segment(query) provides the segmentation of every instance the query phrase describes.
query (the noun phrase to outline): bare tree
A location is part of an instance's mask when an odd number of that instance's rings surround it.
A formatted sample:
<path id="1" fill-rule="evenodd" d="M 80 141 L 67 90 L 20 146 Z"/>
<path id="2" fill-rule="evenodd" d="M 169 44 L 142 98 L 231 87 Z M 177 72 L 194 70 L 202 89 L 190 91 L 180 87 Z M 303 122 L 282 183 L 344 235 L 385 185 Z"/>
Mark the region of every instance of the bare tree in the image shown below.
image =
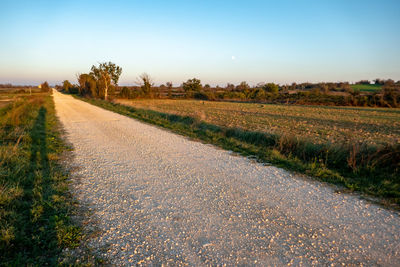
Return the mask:
<path id="1" fill-rule="evenodd" d="M 168 98 L 172 98 L 172 89 L 173 85 L 172 82 L 167 82 L 166 84 L 168 92 L 167 93 Z"/>
<path id="2" fill-rule="evenodd" d="M 144 95 L 145 96 L 153 98 L 154 97 L 153 88 L 154 85 L 152 77 L 148 74 L 147 73 L 143 73 L 138 77 L 137 81 L 138 79 L 137 83 L 141 86 L 142 91 Z"/>

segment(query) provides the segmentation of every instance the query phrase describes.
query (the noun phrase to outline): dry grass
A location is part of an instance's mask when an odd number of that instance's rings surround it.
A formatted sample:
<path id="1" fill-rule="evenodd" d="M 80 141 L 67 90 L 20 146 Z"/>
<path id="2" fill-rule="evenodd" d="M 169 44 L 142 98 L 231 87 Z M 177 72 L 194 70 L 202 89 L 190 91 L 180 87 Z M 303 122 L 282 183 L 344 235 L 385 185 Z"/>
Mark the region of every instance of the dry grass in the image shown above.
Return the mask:
<path id="1" fill-rule="evenodd" d="M 400 143 L 400 109 L 339 107 L 309 106 L 280 105 L 266 104 L 219 102 L 188 100 L 124 100 L 120 99 L 115 102 L 140 108 L 154 110 L 166 113 L 193 117 L 215 125 L 274 134 L 294 136 L 308 139 L 314 143 L 334 143 L 338 144 L 361 143 L 372 145 L 383 145 Z"/>

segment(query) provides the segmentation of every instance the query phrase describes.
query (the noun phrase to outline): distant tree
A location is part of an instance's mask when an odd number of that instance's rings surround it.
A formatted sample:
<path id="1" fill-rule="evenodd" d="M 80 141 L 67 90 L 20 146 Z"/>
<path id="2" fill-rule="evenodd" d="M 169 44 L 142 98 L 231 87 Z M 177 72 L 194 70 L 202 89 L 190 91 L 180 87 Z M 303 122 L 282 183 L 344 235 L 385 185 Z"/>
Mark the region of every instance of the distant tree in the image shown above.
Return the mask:
<path id="1" fill-rule="evenodd" d="M 122 72 L 122 68 L 111 62 L 103 62 L 105 63 L 100 63 L 98 67 L 97 67 L 93 65 L 91 69 L 91 73 L 90 74 L 96 78 L 98 82 L 97 86 L 101 88 L 104 93 L 104 99 L 106 99 L 107 101 L 108 95 L 108 91 L 111 85 L 116 86 L 117 86 L 119 78 Z"/>
<path id="2" fill-rule="evenodd" d="M 65 80 L 63 81 L 62 90 L 65 91 L 67 93 L 69 93 L 70 89 L 74 86 L 67 80 Z"/>
<path id="3" fill-rule="evenodd" d="M 370 81 L 368 80 L 361 80 L 357 82 L 356 83 L 356 84 L 369 85 L 370 83 Z"/>
<path id="4" fill-rule="evenodd" d="M 77 79 L 79 84 L 79 94 L 84 95 L 89 95 L 93 97 L 100 97 L 100 93 L 98 89 L 96 80 L 94 76 L 89 74 L 80 74 Z"/>
<path id="5" fill-rule="evenodd" d="M 128 87 L 124 86 L 121 90 L 120 95 L 120 97 L 125 98 L 130 98 L 131 96 L 131 91 Z"/>
<path id="6" fill-rule="evenodd" d="M 342 83 L 338 83 L 338 87 L 342 89 L 344 91 L 346 91 L 351 90 L 351 86 L 350 86 L 349 82 L 340 82 Z"/>
<path id="7" fill-rule="evenodd" d="M 205 84 L 204 87 L 204 89 L 210 89 L 211 88 L 209 84 Z"/>
<path id="8" fill-rule="evenodd" d="M 384 100 L 389 107 L 398 107 L 400 103 L 400 85 L 397 85 L 393 83 L 385 83 L 385 84 L 382 89 L 383 97 Z"/>
<path id="9" fill-rule="evenodd" d="M 266 95 L 265 91 L 261 88 L 255 88 L 257 89 L 253 89 L 252 96 L 251 98 L 258 100 L 265 100 L 266 96 Z"/>
<path id="10" fill-rule="evenodd" d="M 138 78 L 138 82 L 141 86 L 141 89 L 144 96 L 147 97 L 153 98 L 154 96 L 153 87 L 154 85 L 152 77 L 146 73 L 142 73 Z"/>
<path id="11" fill-rule="evenodd" d="M 240 91 L 244 91 L 250 89 L 250 87 L 246 81 L 242 81 L 239 85 L 236 86 L 236 90 Z"/>
<path id="12" fill-rule="evenodd" d="M 188 79 L 186 83 L 185 81 L 182 85 L 183 90 L 186 92 L 200 92 L 202 88 L 201 81 L 198 79 L 194 78 L 192 79 Z"/>
<path id="13" fill-rule="evenodd" d="M 224 88 L 228 91 L 234 91 L 235 87 L 235 85 L 230 83 L 227 83 L 226 87 Z"/>
<path id="14" fill-rule="evenodd" d="M 282 92 L 287 93 L 288 93 L 289 89 L 290 86 L 288 85 L 283 85 L 282 88 Z"/>
<path id="15" fill-rule="evenodd" d="M 167 95 L 170 99 L 172 96 L 172 89 L 173 85 L 172 82 L 167 82 L 166 85 L 168 91 Z"/>
<path id="16" fill-rule="evenodd" d="M 48 92 L 50 91 L 50 87 L 47 81 L 46 81 L 40 85 L 41 91 L 44 92 Z"/>
<path id="17" fill-rule="evenodd" d="M 265 84 L 263 88 L 266 92 L 272 93 L 276 94 L 274 93 L 278 93 L 279 89 L 279 86 L 273 83 L 268 83 L 266 84 Z"/>
<path id="18" fill-rule="evenodd" d="M 384 84 L 384 80 L 379 78 L 378 78 L 374 80 L 374 84 L 379 85 L 383 85 Z"/>
<path id="19" fill-rule="evenodd" d="M 395 84 L 394 80 L 390 79 L 388 79 L 384 81 L 384 85 L 393 86 Z"/>
<path id="20" fill-rule="evenodd" d="M 327 93 L 329 92 L 329 86 L 325 83 L 319 83 L 318 85 L 318 89 L 322 92 L 326 94 Z"/>

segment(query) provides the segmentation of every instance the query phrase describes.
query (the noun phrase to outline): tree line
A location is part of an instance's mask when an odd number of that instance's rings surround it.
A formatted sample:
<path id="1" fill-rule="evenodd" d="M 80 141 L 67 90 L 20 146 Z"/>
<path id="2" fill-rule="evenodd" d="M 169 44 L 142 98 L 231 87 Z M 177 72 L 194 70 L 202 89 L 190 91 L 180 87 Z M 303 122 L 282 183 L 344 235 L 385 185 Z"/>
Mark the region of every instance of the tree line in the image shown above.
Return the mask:
<path id="1" fill-rule="evenodd" d="M 372 83 L 366 79 L 355 83 L 357 85 L 369 85 L 374 84 L 379 86 L 377 90 L 370 92 L 364 92 L 354 88 L 349 82 L 305 83 L 280 85 L 273 83 L 260 83 L 255 86 L 250 86 L 245 80 L 237 85 L 229 83 L 224 87 L 217 86 L 212 87 L 208 84 L 203 85 L 199 79 L 195 78 L 189 79 L 175 88 L 171 81 L 156 87 L 152 78 L 147 72 L 139 76 L 134 86 L 118 86 L 119 78 L 123 69 L 110 61 L 91 67 L 91 72 L 77 75 L 78 84 L 71 84 L 67 79 L 57 88 L 68 93 L 78 94 L 88 97 L 112 100 L 112 98 L 181 98 L 207 100 L 244 101 L 271 103 L 302 104 L 357 106 L 400 107 L 400 81 L 395 82 L 391 79 L 375 79 Z"/>

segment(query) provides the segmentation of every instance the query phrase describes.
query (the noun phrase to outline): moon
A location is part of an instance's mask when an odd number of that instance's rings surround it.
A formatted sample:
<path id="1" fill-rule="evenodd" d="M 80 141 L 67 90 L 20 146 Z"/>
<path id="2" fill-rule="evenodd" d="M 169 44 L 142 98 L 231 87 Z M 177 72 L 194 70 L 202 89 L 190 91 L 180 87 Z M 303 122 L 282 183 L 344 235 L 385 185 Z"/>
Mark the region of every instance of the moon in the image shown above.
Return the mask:
<path id="1" fill-rule="evenodd" d="M 233 60 L 236 60 L 236 57 L 235 56 L 231 56 L 232 61 Z"/>

